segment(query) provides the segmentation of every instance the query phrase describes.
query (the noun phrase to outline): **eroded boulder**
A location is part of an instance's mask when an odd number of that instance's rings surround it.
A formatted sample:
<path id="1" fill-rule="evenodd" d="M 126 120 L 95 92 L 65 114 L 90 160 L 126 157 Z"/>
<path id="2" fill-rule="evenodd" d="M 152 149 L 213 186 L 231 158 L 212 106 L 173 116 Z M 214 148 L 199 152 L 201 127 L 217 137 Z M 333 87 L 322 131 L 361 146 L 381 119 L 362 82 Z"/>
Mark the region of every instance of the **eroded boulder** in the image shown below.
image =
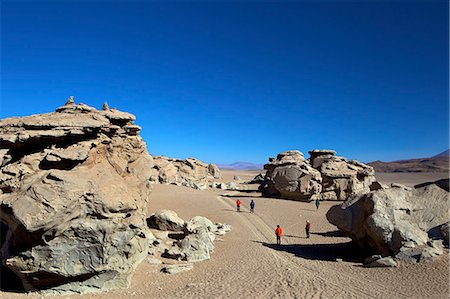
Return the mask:
<path id="1" fill-rule="evenodd" d="M 398 187 L 378 190 L 366 194 L 354 195 L 342 204 L 331 207 L 326 216 L 329 222 L 335 225 L 362 247 L 369 247 L 384 255 L 398 255 L 406 260 L 407 256 L 415 256 L 415 260 L 420 260 L 420 255 L 425 252 L 438 253 L 441 246 L 438 242 L 430 242 L 429 234 L 431 230 L 449 221 L 448 206 L 448 193 L 435 185 L 430 185 L 425 187 L 412 190 L 406 190 Z"/>
<path id="2" fill-rule="evenodd" d="M 332 150 L 315 150 L 309 151 L 311 157 L 306 160 L 301 152 L 294 150 L 281 153 L 276 158 L 270 158 L 268 163 L 263 167 L 267 170 L 266 175 L 260 189 L 265 196 L 271 196 L 292 199 L 310 201 L 318 198 L 322 200 L 345 200 L 350 196 L 355 194 L 366 193 L 377 188 L 381 188 L 381 186 L 374 185 L 375 181 L 373 168 L 355 160 L 349 160 L 341 157 L 335 156 L 336 152 Z"/>
<path id="3" fill-rule="evenodd" d="M 154 182 L 164 184 L 170 184 L 198 189 L 202 190 L 208 188 L 208 176 L 216 177 L 220 177 L 220 170 L 213 164 L 207 164 L 195 158 L 189 158 L 184 160 L 171 158 L 162 156 L 153 157 L 153 166 L 151 170 L 151 181 Z"/>
<path id="4" fill-rule="evenodd" d="M 321 193 L 322 187 L 321 185 L 322 179 L 319 172 L 310 166 L 308 162 L 304 158 L 303 154 L 295 150 L 287 151 L 279 154 L 276 159 L 271 158 L 269 163 L 263 166 L 266 170 L 265 183 L 261 190 L 264 196 L 272 196 L 296 200 L 313 200 Z"/>
<path id="5" fill-rule="evenodd" d="M 140 128 L 133 124 L 135 117 L 131 114 L 114 110 L 100 110 L 81 104 L 75 104 L 73 98 L 53 113 L 8 118 L 0 121 L 0 150 L 3 156 L 0 171 L 0 220 L 7 233 L 2 236 L 1 253 L 1 264 L 10 268 L 21 280 L 26 291 L 49 289 L 57 291 L 88 292 L 127 286 L 136 266 L 146 257 L 148 246 L 146 238 L 145 212 L 150 191 L 149 177 L 152 160 L 139 134 Z M 126 127 L 133 126 L 133 131 Z"/>

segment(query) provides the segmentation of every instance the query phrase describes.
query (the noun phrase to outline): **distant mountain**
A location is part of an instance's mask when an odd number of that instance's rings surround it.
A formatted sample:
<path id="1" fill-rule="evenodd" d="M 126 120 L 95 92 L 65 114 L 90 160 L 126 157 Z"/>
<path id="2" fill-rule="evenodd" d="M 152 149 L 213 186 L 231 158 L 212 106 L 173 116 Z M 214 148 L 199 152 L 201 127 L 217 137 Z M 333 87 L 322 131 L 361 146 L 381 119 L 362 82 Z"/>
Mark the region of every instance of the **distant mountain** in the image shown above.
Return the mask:
<path id="1" fill-rule="evenodd" d="M 243 170 L 262 170 L 264 165 L 265 164 L 259 164 L 248 162 L 244 162 L 238 161 L 240 162 L 236 162 L 229 164 L 217 164 L 217 165 L 220 169 L 224 169 Z"/>
<path id="2" fill-rule="evenodd" d="M 449 157 L 450 155 L 450 149 L 447 150 L 439 154 L 432 157 L 433 158 L 445 157 Z"/>
<path id="3" fill-rule="evenodd" d="M 387 162 L 379 161 L 375 161 L 367 164 L 375 168 L 375 172 L 449 172 L 449 150 L 448 150 L 429 158 L 420 158 Z"/>

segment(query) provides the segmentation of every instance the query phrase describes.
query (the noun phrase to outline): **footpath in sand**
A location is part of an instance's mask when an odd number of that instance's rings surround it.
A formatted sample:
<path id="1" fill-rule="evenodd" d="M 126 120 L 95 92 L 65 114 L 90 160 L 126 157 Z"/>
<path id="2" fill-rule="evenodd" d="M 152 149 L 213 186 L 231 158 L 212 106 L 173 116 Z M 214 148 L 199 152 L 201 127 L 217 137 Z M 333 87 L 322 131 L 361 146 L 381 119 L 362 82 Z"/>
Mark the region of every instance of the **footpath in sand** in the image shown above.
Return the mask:
<path id="1" fill-rule="evenodd" d="M 216 240 L 214 252 L 210 260 L 194 264 L 193 270 L 172 275 L 159 272 L 160 266 L 144 261 L 138 268 L 129 289 L 111 291 L 106 293 L 80 295 L 60 296 L 64 298 L 264 298 L 449 298 L 449 270 L 448 260 L 445 256 L 433 262 L 411 265 L 402 265 L 397 268 L 362 268 L 357 249 L 351 246 L 349 238 L 343 237 L 326 219 L 325 215 L 330 206 L 337 203 L 323 202 L 317 211 L 313 203 L 305 203 L 293 201 L 262 198 L 255 192 L 246 192 L 215 190 L 198 191 L 187 188 L 168 185 L 154 185 L 149 204 L 149 214 L 158 209 L 170 209 L 176 211 L 181 218 L 188 219 L 197 215 L 205 216 L 216 222 L 224 222 L 232 225 L 232 231 Z M 278 223 L 283 229 L 284 235 L 281 246 L 276 245 L 274 230 Z M 39 298 L 39 295 L 0 293 L 1 298 Z M 306 239 L 304 229 L 306 219 L 311 222 L 312 239 Z M 249 213 L 249 203 L 252 198 L 256 203 L 255 214 Z M 244 204 L 240 212 L 236 212 L 235 202 L 238 197 Z M 252 174 L 238 173 L 244 181 L 249 179 Z M 224 180 L 231 181 L 226 175 Z"/>

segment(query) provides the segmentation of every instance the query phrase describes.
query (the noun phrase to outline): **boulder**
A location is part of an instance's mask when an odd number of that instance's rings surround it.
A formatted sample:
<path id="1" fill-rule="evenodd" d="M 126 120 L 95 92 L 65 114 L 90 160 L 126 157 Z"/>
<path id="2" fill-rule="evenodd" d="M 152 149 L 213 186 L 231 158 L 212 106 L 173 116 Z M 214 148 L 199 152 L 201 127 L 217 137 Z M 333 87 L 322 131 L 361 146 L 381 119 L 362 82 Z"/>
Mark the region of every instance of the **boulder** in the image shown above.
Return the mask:
<path id="1" fill-rule="evenodd" d="M 303 154 L 298 151 L 295 150 L 291 151 L 287 151 L 279 154 L 276 159 L 271 159 L 269 163 L 263 166 L 267 170 L 264 185 L 260 188 L 264 196 L 271 196 L 297 200 L 313 200 L 320 195 L 322 189 L 321 185 L 322 179 L 319 172 L 310 166 L 308 162 L 304 158 Z"/>
<path id="2" fill-rule="evenodd" d="M 236 174 L 233 178 L 233 180 L 237 180 L 240 181 L 241 180 L 240 176 L 236 176 Z"/>
<path id="3" fill-rule="evenodd" d="M 174 211 L 168 210 L 162 209 L 164 210 L 159 210 L 148 218 L 147 219 L 147 224 L 149 228 L 153 228 L 158 229 L 164 231 L 183 231 L 185 227 L 185 221 L 179 217 Z"/>
<path id="4" fill-rule="evenodd" d="M 213 242 L 215 238 L 215 234 L 211 232 L 205 227 L 198 227 L 193 234 L 189 234 L 183 239 L 179 241 L 177 245 L 180 249 L 181 253 L 183 254 L 182 259 L 191 262 L 196 262 L 205 260 L 209 259 L 212 252 L 214 248 Z"/>
<path id="5" fill-rule="evenodd" d="M 150 178 L 152 182 L 157 183 L 178 185 L 202 190 L 207 188 L 207 180 L 210 173 L 210 167 L 206 164 L 199 160 L 194 158 L 189 158 L 185 160 L 170 158 L 162 156 L 153 157 L 153 166 L 151 169 L 151 174 Z M 221 174 L 216 172 L 215 175 L 219 175 Z"/>
<path id="6" fill-rule="evenodd" d="M 449 189 L 449 185 L 450 179 L 448 178 L 444 179 L 441 179 L 436 181 L 423 183 L 419 184 L 414 186 L 414 188 L 419 188 L 432 184 L 434 184 L 443 189 L 447 191 L 448 192 L 450 191 Z"/>
<path id="7" fill-rule="evenodd" d="M 177 264 L 167 265 L 161 269 L 161 273 L 162 272 L 169 274 L 174 274 L 191 270 L 193 268 L 193 264 L 191 263 L 184 263 L 180 264 Z"/>
<path id="8" fill-rule="evenodd" d="M 371 191 L 370 187 L 375 188 L 371 185 L 375 182 L 374 171 L 372 167 L 355 160 L 349 160 L 342 157 L 335 156 L 335 151 L 329 150 L 314 150 L 309 152 L 311 156 L 309 161 L 313 168 L 317 169 L 320 173 L 322 178 L 322 192 L 321 196 L 322 200 L 345 200 L 350 196 L 355 194 L 364 193 Z"/>
<path id="9" fill-rule="evenodd" d="M 428 243 L 430 230 L 449 221 L 448 208 L 448 193 L 435 185 L 430 185 L 422 188 L 411 190 L 406 190 L 402 188 L 393 188 L 383 189 L 364 194 L 354 195 L 342 204 L 331 207 L 326 216 L 329 222 L 335 225 L 342 231 L 353 239 L 362 247 L 369 247 L 384 255 L 397 254 L 406 250 L 414 251 L 421 246 L 425 249 L 431 246 Z M 419 255 L 424 250 L 420 250 Z"/>
<path id="10" fill-rule="evenodd" d="M 0 150 L 2 163 L 0 169 L 0 222 L 2 227 L 1 260 L 2 266 L 8 266 L 20 279 L 26 291 L 48 289 L 60 292 L 81 292 L 98 291 L 127 286 L 136 267 L 147 255 L 148 249 L 147 230 L 145 226 L 145 213 L 151 188 L 149 182 L 152 160 L 139 134 L 140 127 L 133 124 L 135 117 L 131 114 L 114 110 L 98 110 L 83 104 L 75 104 L 72 97 L 64 106 L 51 113 L 9 118 L 0 121 Z"/>
<path id="11" fill-rule="evenodd" d="M 449 244 L 449 230 L 450 222 L 447 222 L 440 226 L 440 231 L 442 238 L 447 245 Z"/>
<path id="12" fill-rule="evenodd" d="M 382 257 L 375 259 L 368 263 L 365 263 L 364 266 L 367 267 L 395 267 L 397 266 L 397 262 L 391 257 Z"/>
<path id="13" fill-rule="evenodd" d="M 284 152 L 279 154 L 276 159 L 270 158 L 269 163 L 264 166 L 267 171 L 265 178 L 259 189 L 265 196 L 269 196 L 308 201 L 314 200 L 318 198 L 322 200 L 346 200 L 350 195 L 366 193 L 372 190 L 383 188 L 379 185 L 373 184 L 375 180 L 373 168 L 355 160 L 348 160 L 344 158 L 335 156 L 336 152 L 332 150 L 315 150 L 309 151 L 310 157 L 307 161 L 301 152 L 293 150 Z"/>
<path id="14" fill-rule="evenodd" d="M 209 175 L 215 179 L 221 179 L 222 177 L 220 170 L 216 164 L 209 164 L 208 167 L 208 171 Z"/>

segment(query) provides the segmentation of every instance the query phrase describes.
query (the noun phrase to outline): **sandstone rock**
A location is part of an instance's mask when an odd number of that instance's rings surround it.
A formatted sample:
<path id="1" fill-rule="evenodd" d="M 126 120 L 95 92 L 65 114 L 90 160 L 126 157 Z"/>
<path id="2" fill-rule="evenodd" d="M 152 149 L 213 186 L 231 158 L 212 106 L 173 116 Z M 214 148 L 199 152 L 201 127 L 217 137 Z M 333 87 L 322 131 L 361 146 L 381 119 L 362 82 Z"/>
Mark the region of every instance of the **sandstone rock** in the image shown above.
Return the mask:
<path id="1" fill-rule="evenodd" d="M 371 262 L 364 265 L 366 267 L 395 267 L 397 266 L 397 262 L 391 257 L 381 257 L 377 259 L 376 259 Z"/>
<path id="2" fill-rule="evenodd" d="M 205 189 L 207 185 L 207 179 L 210 172 L 208 165 L 194 158 L 189 158 L 185 160 L 170 158 L 162 156 L 153 157 L 153 166 L 150 177 L 152 182 L 167 184 L 172 184 L 180 186 L 184 186 L 196 189 Z"/>
<path id="3" fill-rule="evenodd" d="M 450 180 L 448 177 L 447 179 L 443 179 L 432 182 L 428 182 L 416 185 L 413 187 L 417 189 L 418 188 L 424 187 L 431 184 L 434 184 L 443 189 L 447 191 L 448 192 L 450 191 L 449 188 L 449 184 Z"/>
<path id="4" fill-rule="evenodd" d="M 209 259 L 212 252 L 214 248 L 213 242 L 216 236 L 205 227 L 200 227 L 196 229 L 195 233 L 187 235 L 184 239 L 180 240 L 178 243 L 180 250 L 184 255 L 183 260 L 191 262 L 196 262 L 205 260 Z"/>
<path id="5" fill-rule="evenodd" d="M 196 230 L 201 227 L 204 227 L 208 229 L 208 231 L 213 232 L 217 231 L 217 226 L 212 221 L 205 217 L 201 216 L 196 216 L 189 220 L 186 224 L 186 229 L 188 233 L 195 233 Z"/>
<path id="6" fill-rule="evenodd" d="M 278 155 L 277 158 L 264 166 L 267 171 L 266 176 L 266 182 L 262 189 L 263 196 L 272 196 L 298 200 L 312 200 L 319 195 L 322 189 L 321 184 L 322 179 L 319 172 L 310 166 L 304 158 L 303 154 L 298 151 L 286 151 Z"/>
<path id="7" fill-rule="evenodd" d="M 226 184 L 226 190 L 238 190 L 238 185 L 234 182 L 230 182 Z"/>
<path id="8" fill-rule="evenodd" d="M 241 180 L 240 176 L 235 176 L 234 175 L 233 180 L 239 180 L 237 181 Z"/>
<path id="9" fill-rule="evenodd" d="M 425 250 L 429 239 L 428 233 L 431 229 L 449 220 L 447 201 L 449 193 L 434 185 L 430 185 L 422 188 L 411 190 L 406 190 L 402 188 L 392 188 L 373 191 L 367 194 L 353 196 L 341 205 L 331 207 L 327 214 L 327 219 L 345 233 L 354 239 L 360 246 L 373 248 L 384 255 L 400 254 L 400 256 L 421 254 L 421 249 L 417 254 L 413 252 L 422 245 Z"/>
<path id="10" fill-rule="evenodd" d="M 450 222 L 446 222 L 440 227 L 440 231 L 442 238 L 447 245 L 449 244 L 449 232 Z"/>
<path id="11" fill-rule="evenodd" d="M 311 156 L 309 161 L 312 166 L 320 172 L 322 179 L 322 200 L 345 200 L 350 196 L 355 194 L 371 192 L 370 187 L 375 180 L 373 168 L 358 161 L 354 160 L 350 160 L 340 157 L 335 156 L 335 152 L 328 150 L 310 151 Z"/>
<path id="12" fill-rule="evenodd" d="M 210 186 L 211 186 L 211 188 L 226 190 L 227 189 L 227 185 L 225 183 L 219 182 L 212 182 Z"/>
<path id="13" fill-rule="evenodd" d="M 220 170 L 216 164 L 209 164 L 208 167 L 208 172 L 212 177 L 216 179 L 220 179 L 222 177 L 221 174 Z"/>
<path id="14" fill-rule="evenodd" d="M 0 221 L 7 234 L 2 235 L 1 264 L 10 268 L 21 279 L 26 291 L 48 288 L 55 291 L 89 292 L 127 286 L 135 268 L 147 256 L 148 246 L 145 224 L 145 213 L 150 191 L 149 179 L 152 160 L 142 139 L 136 134 L 130 134 L 124 127 L 132 124 L 135 117 L 128 113 L 117 111 L 103 111 L 81 104 L 75 104 L 72 97 L 64 106 L 56 109 L 56 113 L 7 118 L 0 121 L 0 149 L 3 157 L 0 172 Z"/>
<path id="15" fill-rule="evenodd" d="M 154 214 L 147 218 L 147 224 L 150 228 L 154 228 L 165 231 L 183 231 L 185 226 L 185 221 L 179 217 L 174 211 L 163 209 L 165 210 L 159 210 Z"/>
<path id="16" fill-rule="evenodd" d="M 311 156 L 307 161 L 301 152 L 297 151 L 287 151 L 278 155 L 276 159 L 269 159 L 270 162 L 264 166 L 267 171 L 265 178 L 260 188 L 264 196 L 270 196 L 309 201 L 319 198 L 322 200 L 344 200 L 350 196 L 355 194 L 366 193 L 372 190 L 381 188 L 381 186 L 372 185 L 375 180 L 373 168 L 355 160 L 348 160 L 344 158 L 335 156 L 336 152 L 332 150 L 314 150 L 309 152 Z"/>
<path id="17" fill-rule="evenodd" d="M 163 272 L 169 274 L 175 274 L 177 273 L 191 270 L 193 268 L 193 264 L 191 263 L 185 263 L 181 264 L 177 264 L 167 265 L 160 270 Z"/>
<path id="18" fill-rule="evenodd" d="M 393 188 L 400 188 L 404 190 L 411 190 L 414 188 L 408 187 L 407 186 L 397 183 L 392 183 L 391 186 Z"/>
<path id="19" fill-rule="evenodd" d="M 247 183 L 249 184 L 260 184 L 264 183 L 265 179 L 264 180 L 264 175 L 260 173 L 261 174 L 256 175 L 252 180 Z"/>

